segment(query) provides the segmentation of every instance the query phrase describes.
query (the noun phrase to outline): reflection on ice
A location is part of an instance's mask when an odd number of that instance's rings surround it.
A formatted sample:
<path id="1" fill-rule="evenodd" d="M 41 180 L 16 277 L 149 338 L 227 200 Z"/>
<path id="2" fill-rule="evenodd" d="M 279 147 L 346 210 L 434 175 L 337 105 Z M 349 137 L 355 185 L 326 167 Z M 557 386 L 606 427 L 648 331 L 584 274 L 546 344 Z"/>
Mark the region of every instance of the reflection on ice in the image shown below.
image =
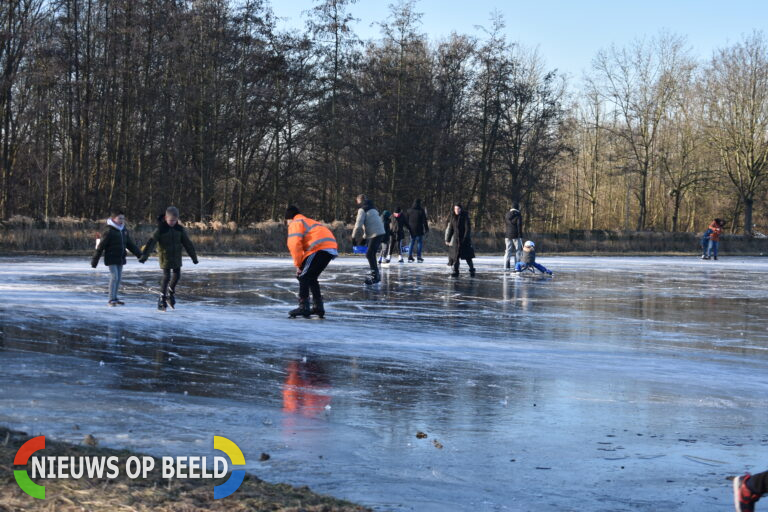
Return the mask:
<path id="1" fill-rule="evenodd" d="M 163 314 L 153 310 L 158 271 L 148 266 L 128 265 L 124 275 L 126 307 L 106 308 L 106 274 L 77 259 L 0 258 L 0 391 L 0 424 L 77 441 L 90 432 L 106 445 L 131 447 L 161 455 L 206 455 L 213 434 L 226 435 L 243 447 L 249 469 L 264 479 L 299 484 L 386 510 L 531 510 L 543 507 L 567 510 L 725 510 L 729 498 L 722 477 L 749 469 L 762 470 L 768 455 L 766 398 L 768 346 L 766 281 L 768 262 L 759 258 L 705 262 L 683 258 L 545 258 L 541 261 L 558 274 L 554 280 L 520 278 L 498 271 L 500 258 L 479 258 L 477 278 L 451 279 L 441 257 L 420 265 L 393 265 L 383 271 L 383 283 L 371 289 L 362 286 L 363 261 L 341 257 L 325 272 L 326 320 L 287 320 L 287 310 L 294 306 L 296 285 L 287 259 L 210 259 L 184 271 L 177 310 Z M 260 463 L 261 451 L 273 456 Z"/>

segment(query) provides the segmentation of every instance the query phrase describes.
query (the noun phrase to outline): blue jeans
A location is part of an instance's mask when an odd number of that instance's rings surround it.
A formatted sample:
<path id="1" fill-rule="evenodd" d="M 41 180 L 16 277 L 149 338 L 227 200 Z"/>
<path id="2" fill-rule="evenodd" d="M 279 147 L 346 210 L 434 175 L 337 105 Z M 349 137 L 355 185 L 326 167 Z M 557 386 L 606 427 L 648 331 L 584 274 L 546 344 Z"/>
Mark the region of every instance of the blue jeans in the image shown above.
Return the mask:
<path id="1" fill-rule="evenodd" d="M 417 251 L 417 258 L 422 260 L 423 238 L 423 234 L 418 236 L 412 236 L 409 249 L 409 259 L 413 259 L 414 244 L 418 244 Z"/>
<path id="2" fill-rule="evenodd" d="M 118 292 L 120 285 L 122 274 L 123 265 L 109 265 L 110 275 L 110 301 L 118 301 Z"/>
<path id="3" fill-rule="evenodd" d="M 715 241 L 710 239 L 709 244 L 707 248 L 707 256 L 717 258 L 718 254 L 718 251 L 719 241 Z"/>

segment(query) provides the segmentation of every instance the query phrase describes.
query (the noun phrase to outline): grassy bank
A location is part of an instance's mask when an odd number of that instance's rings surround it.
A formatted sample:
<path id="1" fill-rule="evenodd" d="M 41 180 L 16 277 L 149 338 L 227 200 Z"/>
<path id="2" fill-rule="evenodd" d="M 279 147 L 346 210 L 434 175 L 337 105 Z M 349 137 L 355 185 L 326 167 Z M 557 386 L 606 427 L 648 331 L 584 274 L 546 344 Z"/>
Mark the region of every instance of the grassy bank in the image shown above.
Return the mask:
<path id="1" fill-rule="evenodd" d="M 624 254 L 695 254 L 699 252 L 699 233 L 674 233 L 595 230 L 571 230 L 566 233 L 528 233 L 526 238 L 534 240 L 540 253 L 617 255 Z M 7 253 L 46 254 L 88 254 L 93 250 L 96 240 L 105 226 L 104 222 L 80 219 L 51 219 L 47 222 L 23 217 L 15 217 L 0 223 L 0 251 Z M 287 231 L 283 223 L 269 221 L 240 227 L 232 223 L 187 223 L 187 227 L 199 253 L 222 255 L 287 255 L 286 242 Z M 757 238 L 738 235 L 726 235 L 721 238 L 720 252 L 725 255 L 768 255 L 768 238 Z M 477 252 L 491 254 L 504 252 L 504 233 L 479 232 L 474 234 L 473 241 Z M 351 226 L 339 221 L 329 225 L 339 243 L 340 253 L 350 253 L 353 247 L 350 240 Z M 442 229 L 432 229 L 425 240 L 425 251 L 431 255 L 446 253 Z M 138 224 L 129 226 L 134 240 L 140 245 L 145 243 L 155 229 L 155 224 Z"/>
<path id="2" fill-rule="evenodd" d="M 35 499 L 22 492 L 14 479 L 12 463 L 16 452 L 31 436 L 0 427 L 0 511 L 53 511 L 71 512 L 92 511 L 97 512 L 122 511 L 196 512 L 200 511 L 347 512 L 367 512 L 371 510 L 352 503 L 313 493 L 306 487 L 298 488 L 283 484 L 268 484 L 251 475 L 246 475 L 244 482 L 234 494 L 221 500 L 213 500 L 213 486 L 222 483 L 225 479 L 213 480 L 163 479 L 158 470 L 145 479 L 128 480 L 121 464 L 120 475 L 117 479 L 40 479 L 37 483 L 46 487 L 46 500 Z M 118 456 L 121 463 L 136 453 L 53 441 L 46 439 L 45 455 L 62 456 Z M 160 462 L 156 459 L 155 467 L 160 468 Z"/>

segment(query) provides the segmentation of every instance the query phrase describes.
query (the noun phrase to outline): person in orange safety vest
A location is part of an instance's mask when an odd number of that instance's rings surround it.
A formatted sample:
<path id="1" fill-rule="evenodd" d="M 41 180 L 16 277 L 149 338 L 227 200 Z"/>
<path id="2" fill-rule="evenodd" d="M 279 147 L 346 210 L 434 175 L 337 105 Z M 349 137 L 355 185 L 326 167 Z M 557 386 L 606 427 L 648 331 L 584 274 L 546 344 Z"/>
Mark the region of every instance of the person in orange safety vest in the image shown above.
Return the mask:
<path id="1" fill-rule="evenodd" d="M 314 314 L 323 319 L 325 311 L 318 281 L 319 276 L 331 261 L 338 256 L 338 248 L 336 240 L 331 231 L 322 224 L 301 214 L 297 206 L 289 206 L 286 211 L 285 218 L 288 223 L 288 233 L 287 244 L 297 270 L 297 278 L 299 282 L 299 306 L 289 312 L 289 317 L 294 319 L 297 315 L 307 318 Z M 314 300 L 310 309 L 309 300 L 310 291 Z"/>

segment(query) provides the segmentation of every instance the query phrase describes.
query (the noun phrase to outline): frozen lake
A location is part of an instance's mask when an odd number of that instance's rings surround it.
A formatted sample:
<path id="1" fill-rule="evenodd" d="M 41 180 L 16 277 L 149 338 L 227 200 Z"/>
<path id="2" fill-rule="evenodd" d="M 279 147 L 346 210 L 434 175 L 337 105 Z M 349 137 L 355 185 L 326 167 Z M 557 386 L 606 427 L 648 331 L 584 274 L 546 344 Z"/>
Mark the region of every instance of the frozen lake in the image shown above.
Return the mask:
<path id="1" fill-rule="evenodd" d="M 155 258 L 143 266 L 131 261 L 124 271 L 124 308 L 107 308 L 108 270 L 89 268 L 88 259 L 0 257 L 0 425 L 77 442 L 90 432 L 105 446 L 127 447 L 158 455 L 208 454 L 213 434 L 229 437 L 243 449 L 248 469 L 262 479 L 303 485 L 382 510 L 447 511 L 545 510 L 586 511 L 702 511 L 733 510 L 727 475 L 768 470 L 768 258 L 726 258 L 718 262 L 684 258 L 541 258 L 540 262 L 556 272 L 554 280 L 507 276 L 498 269 L 500 258 L 478 258 L 478 277 L 449 278 L 444 257 L 384 269 L 382 284 L 368 290 L 362 283 L 364 259 L 339 257 L 322 276 L 328 314 L 325 320 L 286 319 L 295 302 L 296 283 L 289 259 L 247 258 L 203 258 L 197 267 L 185 261 L 176 311 L 155 311 L 158 270 Z M 262 451 L 271 454 L 270 461 L 258 462 Z"/>

